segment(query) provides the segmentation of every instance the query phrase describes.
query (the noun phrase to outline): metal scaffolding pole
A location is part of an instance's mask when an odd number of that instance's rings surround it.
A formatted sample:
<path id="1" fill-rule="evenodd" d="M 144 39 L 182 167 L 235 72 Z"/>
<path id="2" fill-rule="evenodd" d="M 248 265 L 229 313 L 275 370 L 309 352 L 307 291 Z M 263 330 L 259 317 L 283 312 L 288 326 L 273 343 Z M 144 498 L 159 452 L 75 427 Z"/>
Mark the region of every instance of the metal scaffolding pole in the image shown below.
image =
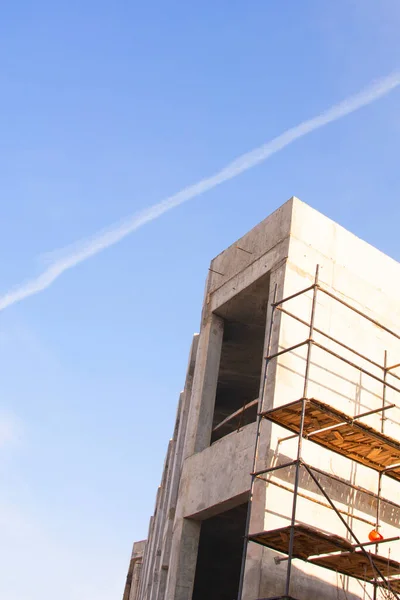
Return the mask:
<path id="1" fill-rule="evenodd" d="M 295 528 L 300 469 L 302 453 L 302 447 L 306 404 L 306 400 L 308 391 L 311 361 L 312 346 L 314 330 L 316 305 L 318 288 L 319 264 L 316 269 L 315 280 L 313 288 L 313 293 L 310 322 L 308 341 L 306 364 L 302 403 L 302 407 L 298 440 L 297 457 L 293 495 L 290 536 L 289 543 L 289 549 L 286 580 L 285 593 L 289 597 L 292 564 L 293 556 L 294 536 Z"/>

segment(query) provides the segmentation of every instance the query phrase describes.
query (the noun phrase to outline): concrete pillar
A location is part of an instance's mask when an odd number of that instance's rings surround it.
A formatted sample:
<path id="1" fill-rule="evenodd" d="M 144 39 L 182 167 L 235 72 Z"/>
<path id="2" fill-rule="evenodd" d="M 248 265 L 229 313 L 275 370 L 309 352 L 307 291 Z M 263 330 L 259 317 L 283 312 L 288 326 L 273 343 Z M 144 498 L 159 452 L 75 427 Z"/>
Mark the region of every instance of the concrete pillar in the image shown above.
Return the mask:
<path id="1" fill-rule="evenodd" d="M 200 451 L 209 446 L 211 437 L 213 416 L 223 335 L 223 319 L 214 314 L 210 314 L 203 325 L 199 341 L 190 407 L 184 451 L 184 459 L 193 454 Z"/>
<path id="2" fill-rule="evenodd" d="M 179 480 L 176 473 L 180 474 L 179 453 L 179 443 L 182 436 L 181 428 L 183 424 L 183 419 L 185 399 L 185 392 L 181 392 L 173 440 L 173 447 L 171 450 L 170 465 L 168 481 L 168 487 L 165 492 L 165 502 L 162 529 L 160 533 L 160 553 L 158 565 L 158 575 L 156 588 L 154 598 L 156 600 L 164 598 L 166 581 L 168 568 L 172 534 L 172 526 L 174 515 L 174 511 L 171 506 L 174 493 L 174 489 L 178 487 Z"/>
<path id="3" fill-rule="evenodd" d="M 129 600 L 139 600 L 139 587 L 141 578 L 142 564 L 142 559 L 135 561 L 133 568 L 131 591 L 129 598 Z"/>
<path id="4" fill-rule="evenodd" d="M 139 600 L 139 589 L 141 577 L 141 573 L 143 556 L 146 544 L 146 541 L 134 542 L 127 578 L 126 584 L 123 597 L 123 600 Z"/>
<path id="5" fill-rule="evenodd" d="M 165 595 L 165 600 L 190 600 L 192 596 L 197 560 L 197 556 L 200 533 L 201 523 L 193 520 L 179 518 L 174 525 L 174 532 L 166 592 Z"/>
<path id="6" fill-rule="evenodd" d="M 148 584 L 148 575 L 150 570 L 150 566 L 152 554 L 152 546 L 151 542 L 153 538 L 154 524 L 155 519 L 153 515 L 150 519 L 148 537 L 146 546 L 143 558 L 143 565 L 139 590 L 139 600 L 146 600 L 147 596 Z M 158 501 L 159 490 L 157 493 L 156 506 Z"/>
<path id="7" fill-rule="evenodd" d="M 163 534 L 166 518 L 166 509 L 167 495 L 169 488 L 171 469 L 171 461 L 175 445 L 175 440 L 170 440 L 168 448 L 166 460 L 164 465 L 162 481 L 161 482 L 159 499 L 153 537 L 154 537 L 152 549 L 151 571 L 149 575 L 149 581 L 150 587 L 148 596 L 150 600 L 156 600 L 157 596 L 157 591 L 160 574 L 160 562 L 163 539 Z"/>

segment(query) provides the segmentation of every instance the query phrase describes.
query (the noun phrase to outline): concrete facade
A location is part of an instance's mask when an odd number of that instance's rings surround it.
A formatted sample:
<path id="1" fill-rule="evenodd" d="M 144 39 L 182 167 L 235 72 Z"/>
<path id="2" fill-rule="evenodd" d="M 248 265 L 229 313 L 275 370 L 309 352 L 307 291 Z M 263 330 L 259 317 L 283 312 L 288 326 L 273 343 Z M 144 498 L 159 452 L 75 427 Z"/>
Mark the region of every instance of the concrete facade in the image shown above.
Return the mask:
<path id="1" fill-rule="evenodd" d="M 184 389 L 179 398 L 175 429 L 169 446 L 144 553 L 140 581 L 124 600 L 232 600 L 236 599 L 240 562 L 257 431 L 256 414 L 262 397 L 264 410 L 302 398 L 306 357 L 306 346 L 270 362 L 265 383 L 265 356 L 307 339 L 307 327 L 282 313 L 275 314 L 270 340 L 271 304 L 313 284 L 317 264 L 321 286 L 391 329 L 400 332 L 400 265 L 294 197 L 212 261 L 207 281 L 199 335 L 193 337 Z M 379 380 L 383 372 L 364 359 L 346 350 L 344 356 L 358 364 L 361 370 L 338 360 L 334 355 L 312 348 L 308 398 L 316 398 L 351 416 L 378 408 L 382 403 L 382 384 L 362 371 L 368 366 Z M 385 355 L 389 365 L 400 363 L 400 340 L 325 295 L 317 295 L 316 326 L 381 365 Z M 373 597 L 372 585 L 295 559 L 292 569 L 290 595 L 299 600 Z M 250 534 L 290 524 L 294 472 L 275 472 L 267 482 L 256 481 L 249 528 Z M 277 552 L 249 542 L 246 556 L 243 599 L 252 600 L 285 596 L 286 562 L 276 563 Z M 378 477 L 375 471 L 305 440 L 303 444 L 303 458 L 315 467 L 376 493 Z M 325 479 L 324 484 L 358 537 L 365 541 L 375 521 L 376 499 L 354 491 L 338 481 Z M 349 539 L 348 533 L 308 477 L 301 477 L 296 520 Z M 297 453 L 297 440 L 282 441 L 288 431 L 262 420 L 256 470 L 292 460 Z M 387 411 L 383 422 L 381 412 L 367 417 L 364 422 L 400 440 L 400 425 L 398 408 Z M 380 507 L 380 517 L 385 537 L 399 536 L 400 511 L 384 501 Z M 289 302 L 290 310 L 308 324 L 312 298 L 310 292 Z M 384 478 L 382 495 L 392 500 L 399 495 L 400 483 Z M 379 554 L 400 560 L 400 543 L 382 544 Z M 386 402 L 400 404 L 397 391 L 387 388 Z M 334 341 L 323 342 L 333 353 L 338 351 Z M 400 369 L 392 371 L 392 384 Z"/>
<path id="2" fill-rule="evenodd" d="M 142 540 L 134 543 L 124 591 L 123 600 L 139 600 L 139 587 L 141 580 L 141 574 L 144 551 L 146 544 L 146 540 Z"/>

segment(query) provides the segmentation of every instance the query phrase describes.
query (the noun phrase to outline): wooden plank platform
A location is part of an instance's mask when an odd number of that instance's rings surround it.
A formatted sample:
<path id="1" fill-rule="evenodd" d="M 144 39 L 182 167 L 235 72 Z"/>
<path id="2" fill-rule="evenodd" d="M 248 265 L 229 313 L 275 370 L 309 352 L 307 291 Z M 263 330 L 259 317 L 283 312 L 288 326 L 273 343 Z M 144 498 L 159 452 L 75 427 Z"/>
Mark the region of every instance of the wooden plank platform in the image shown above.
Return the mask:
<path id="1" fill-rule="evenodd" d="M 304 560 L 319 554 L 326 554 L 345 550 L 350 551 L 352 547 L 351 543 L 342 537 L 324 532 L 316 528 L 306 525 L 300 524 L 295 526 L 293 556 Z M 290 525 L 276 530 L 265 531 L 255 534 L 249 536 L 249 540 L 278 551 L 285 554 L 289 553 Z"/>
<path id="2" fill-rule="evenodd" d="M 370 561 L 361 550 L 353 552 L 349 552 L 310 559 L 310 563 L 353 577 L 363 580 L 371 581 L 377 577 L 377 573 L 372 567 Z M 400 563 L 396 561 L 375 554 L 369 553 L 373 562 L 380 570 L 386 578 L 400 573 Z"/>
<path id="3" fill-rule="evenodd" d="M 400 463 L 400 443 L 394 439 L 381 433 L 369 426 L 316 399 L 306 399 L 304 429 L 305 437 L 326 448 L 349 458 L 368 467 L 381 471 L 387 467 Z M 263 417 L 283 427 L 294 433 L 299 433 L 302 408 L 302 400 L 298 400 L 289 404 L 266 411 L 262 413 Z M 387 472 L 388 476 L 400 481 L 400 468 Z"/>

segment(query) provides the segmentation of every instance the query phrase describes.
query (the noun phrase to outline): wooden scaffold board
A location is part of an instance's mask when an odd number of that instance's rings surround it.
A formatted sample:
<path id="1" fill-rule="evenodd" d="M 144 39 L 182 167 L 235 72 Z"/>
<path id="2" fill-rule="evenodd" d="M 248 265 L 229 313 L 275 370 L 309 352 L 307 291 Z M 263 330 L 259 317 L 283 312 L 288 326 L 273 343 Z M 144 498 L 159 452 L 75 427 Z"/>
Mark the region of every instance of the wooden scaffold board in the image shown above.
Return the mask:
<path id="1" fill-rule="evenodd" d="M 327 554 L 331 552 L 337 552 L 340 550 L 349 550 L 353 547 L 347 540 L 337 535 L 326 533 L 316 528 L 303 524 L 299 524 L 294 526 L 294 537 L 293 556 L 305 560 L 312 556 L 320 554 Z M 285 527 L 273 530 L 260 532 L 260 533 L 249 535 L 249 540 L 285 554 L 289 554 L 289 544 L 291 525 Z"/>
<path id="2" fill-rule="evenodd" d="M 378 577 L 377 572 L 372 566 L 371 561 L 382 572 L 385 577 L 389 577 L 400 573 L 400 563 L 394 560 L 370 553 L 370 559 L 361 551 L 356 551 L 313 558 L 309 562 L 349 576 L 362 580 L 371 581 Z"/>
<path id="3" fill-rule="evenodd" d="M 351 417 L 316 399 L 306 399 L 304 427 L 304 435 L 314 442 L 330 450 L 340 454 L 368 467 L 381 471 L 400 462 L 400 443 L 394 439 Z M 303 400 L 302 399 L 264 412 L 263 417 L 297 434 L 299 434 Z M 388 476 L 400 481 L 400 467 L 387 472 Z"/>

